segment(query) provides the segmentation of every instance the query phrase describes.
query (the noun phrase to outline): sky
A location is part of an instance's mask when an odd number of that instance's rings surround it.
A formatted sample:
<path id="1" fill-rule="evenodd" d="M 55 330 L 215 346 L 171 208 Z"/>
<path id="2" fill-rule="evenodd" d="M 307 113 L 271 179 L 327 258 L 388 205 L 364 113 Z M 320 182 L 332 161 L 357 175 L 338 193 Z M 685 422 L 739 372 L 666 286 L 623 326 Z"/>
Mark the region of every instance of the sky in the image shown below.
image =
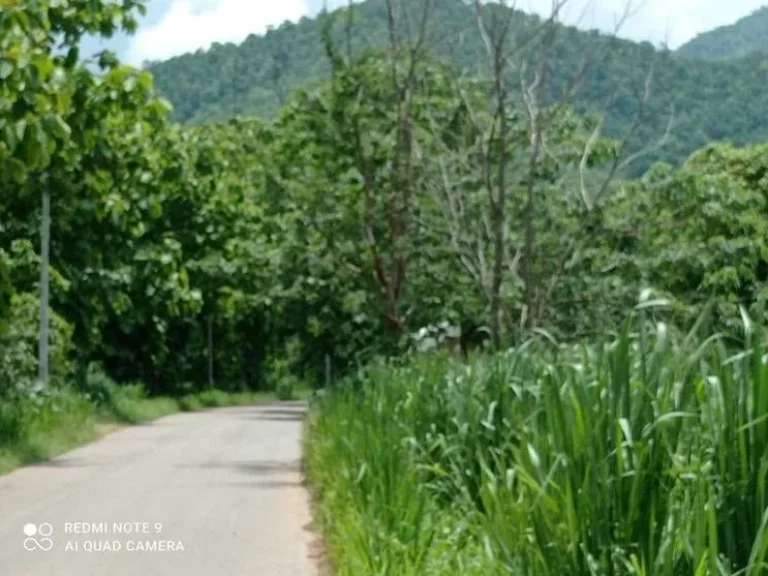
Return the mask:
<path id="1" fill-rule="evenodd" d="M 296 21 L 305 16 L 313 16 L 322 8 L 323 0 L 149 0 L 149 10 L 136 35 L 114 39 L 107 44 L 95 41 L 88 44 L 86 51 L 109 47 L 118 52 L 123 59 L 134 65 L 140 65 L 147 60 L 161 60 L 202 48 L 208 48 L 212 43 L 241 42 L 251 33 L 262 34 L 271 26 L 278 26 L 286 20 Z M 618 35 L 635 40 L 647 40 L 657 45 L 665 43 L 673 49 L 689 40 L 699 33 L 734 22 L 766 4 L 768 0 L 633 0 L 633 14 L 624 24 Z M 612 29 L 627 0 L 571 0 L 562 18 L 565 22 L 585 28 Z M 551 7 L 553 0 L 516 0 L 517 8 L 545 15 Z M 345 4 L 347 0 L 327 0 L 330 8 Z"/>

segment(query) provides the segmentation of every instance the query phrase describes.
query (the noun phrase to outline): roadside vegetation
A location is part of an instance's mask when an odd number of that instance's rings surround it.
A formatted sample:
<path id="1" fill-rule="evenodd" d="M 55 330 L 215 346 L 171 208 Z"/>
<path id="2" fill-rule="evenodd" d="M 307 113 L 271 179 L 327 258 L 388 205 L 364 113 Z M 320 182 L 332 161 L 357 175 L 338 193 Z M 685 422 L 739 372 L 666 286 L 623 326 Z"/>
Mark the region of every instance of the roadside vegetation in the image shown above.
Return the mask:
<path id="1" fill-rule="evenodd" d="M 141 422 L 177 411 L 295 397 L 308 388 L 301 350 L 285 346 L 284 332 L 265 315 L 275 307 L 275 318 L 282 314 L 281 286 L 268 286 L 279 263 L 264 265 L 274 258 L 266 230 L 262 204 L 262 164 L 250 162 L 254 146 L 263 132 L 256 120 L 245 126 L 211 126 L 185 132 L 166 118 L 171 106 L 155 94 L 150 74 L 121 64 L 109 51 L 87 60 L 79 52 L 79 41 L 86 34 L 107 36 L 135 28 L 142 1 L 28 2 L 10 0 L 0 7 L 0 471 L 60 453 L 118 424 Z"/>
<path id="2" fill-rule="evenodd" d="M 259 392 L 228 392 L 212 389 L 176 397 L 165 396 L 149 397 L 143 384 L 118 385 L 99 369 L 92 368 L 86 376 L 82 387 L 66 386 L 62 388 L 47 389 L 15 399 L 6 398 L 0 409 L 0 475 L 20 466 L 51 458 L 123 426 L 142 423 L 175 413 L 221 407 L 253 405 L 295 399 L 306 399 L 311 391 L 303 388 L 292 389 L 287 396 L 273 391 Z"/>
<path id="3" fill-rule="evenodd" d="M 768 566 L 768 375 L 762 331 L 742 343 L 696 331 L 683 335 L 659 320 L 653 322 L 647 310 L 629 317 L 617 334 L 588 345 L 559 344 L 547 336 L 537 337 L 498 355 L 477 358 L 467 364 L 439 355 L 418 356 L 411 361 L 372 365 L 324 396 L 313 412 L 306 445 L 309 475 L 320 493 L 320 518 L 338 574 L 417 575 L 594 575 L 765 574 Z"/>

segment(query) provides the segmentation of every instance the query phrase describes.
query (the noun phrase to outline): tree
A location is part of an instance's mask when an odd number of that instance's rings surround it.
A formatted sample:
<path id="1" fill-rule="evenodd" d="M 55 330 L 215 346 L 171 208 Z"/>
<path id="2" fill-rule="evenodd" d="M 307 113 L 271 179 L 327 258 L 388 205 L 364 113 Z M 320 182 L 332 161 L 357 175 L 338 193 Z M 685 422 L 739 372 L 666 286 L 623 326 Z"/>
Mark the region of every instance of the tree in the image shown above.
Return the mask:
<path id="1" fill-rule="evenodd" d="M 443 158 L 439 158 L 435 189 L 442 200 L 456 255 L 484 292 L 489 304 L 490 329 L 495 346 L 500 346 L 504 325 L 529 330 L 542 324 L 564 269 L 578 258 L 590 236 L 580 233 L 538 246 L 536 222 L 547 223 L 543 215 L 557 208 L 573 212 L 573 200 L 582 201 L 579 217 L 589 225 L 582 227 L 591 233 L 600 229 L 598 200 L 622 170 L 663 143 L 671 126 L 660 142 L 629 155 L 628 151 L 650 96 L 651 74 L 645 79 L 645 90 L 637 100 L 635 119 L 622 139 L 614 144 L 601 139 L 606 114 L 585 121 L 573 115 L 571 106 L 588 73 L 600 70 L 611 45 L 610 37 L 585 54 L 566 82 L 560 77 L 558 89 L 550 85 L 551 74 L 563 52 L 559 15 L 567 0 L 554 1 L 550 16 L 534 28 L 514 19 L 516 15 L 504 2 L 490 7 L 475 1 L 475 14 L 489 60 L 488 101 L 479 98 L 476 83 L 471 91 L 463 81 L 457 81 L 457 89 L 463 96 L 457 127 L 465 131 L 464 146 L 451 144 L 438 124 L 433 133 L 443 142 Z M 468 200 L 467 179 L 485 193 Z M 598 191 L 590 196 L 587 181 L 598 179 Z M 520 299 L 523 305 L 513 315 L 509 299 Z M 608 165 L 600 174 L 587 170 L 602 162 Z M 629 4 L 616 27 L 617 31 L 629 12 Z M 579 197 L 565 199 L 575 191 L 578 182 Z M 469 201 L 475 203 L 475 209 L 466 210 Z M 465 219 L 474 213 L 475 225 Z M 468 232 L 471 239 L 459 239 Z M 476 202 L 484 196 L 484 206 Z"/>
<path id="2" fill-rule="evenodd" d="M 764 317 L 768 295 L 764 284 L 768 279 L 768 227 L 766 223 L 768 197 L 765 176 L 768 170 L 765 144 L 741 149 L 725 144 L 713 144 L 695 153 L 677 170 L 665 164 L 656 165 L 643 181 L 630 183 L 623 198 L 612 207 L 608 228 L 622 240 L 622 251 L 631 257 L 637 275 L 677 304 L 681 322 L 688 322 L 700 315 L 708 304 L 712 304 L 711 316 L 717 329 L 724 329 L 732 335 L 742 331 L 740 306 L 754 319 Z"/>
<path id="3" fill-rule="evenodd" d="M 332 36 L 333 19 L 325 20 L 324 41 L 327 55 L 331 63 L 332 82 L 339 97 L 332 104 L 332 114 L 340 131 L 345 132 L 353 143 L 357 169 L 362 179 L 363 209 L 363 228 L 375 275 L 385 303 L 384 313 L 392 331 L 403 333 L 408 319 L 401 309 L 401 300 L 405 290 L 408 256 L 407 236 L 412 217 L 414 199 L 417 187 L 414 157 L 414 134 L 413 119 L 416 95 L 423 72 L 427 48 L 427 26 L 432 9 L 432 0 L 425 1 L 419 15 L 415 37 L 403 38 L 401 27 L 410 20 L 405 2 L 394 0 L 386 0 L 388 43 L 386 59 L 379 63 L 388 68 L 383 79 L 387 84 L 386 89 L 365 93 L 373 87 L 358 75 L 366 69 L 354 65 L 351 44 L 351 20 L 354 5 L 350 2 L 348 9 L 346 60 L 334 43 Z M 383 131 L 391 144 L 386 173 L 383 180 L 377 173 L 371 153 L 370 133 L 363 129 L 361 115 L 370 112 L 364 106 L 374 100 L 385 118 L 390 118 L 391 126 Z M 380 217 L 386 220 L 386 240 L 381 238 L 380 225 L 377 221 Z M 379 214 L 376 207 L 382 203 L 384 213 Z"/>
<path id="4" fill-rule="evenodd" d="M 0 108 L 4 137 L 0 151 L 0 168 L 9 170 L 17 184 L 25 184 L 29 175 L 34 174 L 42 196 L 40 304 L 39 379 L 44 382 L 48 381 L 48 311 L 50 224 L 50 191 L 47 170 L 57 149 L 65 147 L 73 129 L 62 118 L 70 109 L 73 86 L 72 74 L 78 63 L 78 42 L 86 32 L 96 32 L 108 37 L 120 26 L 129 31 L 137 26 L 132 11 L 144 9 L 143 0 L 128 0 L 124 2 L 104 1 L 86 3 L 81 0 L 72 6 L 44 1 L 31 6 L 17 1 L 3 7 L 4 13 L 0 26 L 0 46 L 4 55 L 0 71 L 3 89 L 0 93 Z M 60 48 L 67 50 L 66 55 L 56 56 L 52 54 L 56 37 L 62 38 Z"/>

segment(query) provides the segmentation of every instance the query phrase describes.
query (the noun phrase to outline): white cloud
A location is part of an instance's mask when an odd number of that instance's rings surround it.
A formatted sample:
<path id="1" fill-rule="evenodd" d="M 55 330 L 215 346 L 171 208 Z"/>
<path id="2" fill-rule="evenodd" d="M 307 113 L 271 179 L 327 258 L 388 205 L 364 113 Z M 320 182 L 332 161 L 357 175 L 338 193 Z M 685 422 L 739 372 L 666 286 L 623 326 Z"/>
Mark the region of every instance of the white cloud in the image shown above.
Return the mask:
<path id="1" fill-rule="evenodd" d="M 159 60 L 210 46 L 214 42 L 240 42 L 252 33 L 264 33 L 268 26 L 276 26 L 287 20 L 296 21 L 321 4 L 316 0 L 178 0 L 172 0 L 169 8 L 158 23 L 143 28 L 132 38 L 128 56 L 129 63 L 139 64 L 146 59 Z M 636 10 L 623 26 L 618 35 L 636 40 L 648 40 L 657 45 L 666 42 L 674 49 L 699 33 L 735 21 L 765 4 L 765 0 L 632 0 Z M 563 21 L 587 28 L 612 29 L 627 0 L 571 0 L 563 16 Z M 547 15 L 553 0 L 517 0 L 516 6 L 521 9 Z M 348 0 L 329 0 L 327 5 L 331 8 L 346 4 Z"/>
<path id="2" fill-rule="evenodd" d="M 215 42 L 240 42 L 253 33 L 264 33 L 268 26 L 276 26 L 287 20 L 296 21 L 308 13 L 307 0 L 278 0 L 274 2 L 261 0 L 174 0 L 158 23 L 141 28 L 132 39 L 127 57 L 128 62 L 138 65 L 147 60 L 161 60 L 209 46 Z"/>
<path id="3" fill-rule="evenodd" d="M 632 0 L 631 15 L 622 25 L 619 36 L 636 40 L 648 40 L 655 44 L 667 43 L 672 48 L 676 48 L 691 39 L 699 33 L 732 23 L 764 5 L 767 0 Z M 572 24 L 578 23 L 580 27 L 607 30 L 614 29 L 616 20 L 623 13 L 627 0 L 570 0 L 562 16 L 563 21 Z M 549 14 L 553 0 L 518 0 L 517 7 L 527 11 L 534 11 L 540 14 Z"/>

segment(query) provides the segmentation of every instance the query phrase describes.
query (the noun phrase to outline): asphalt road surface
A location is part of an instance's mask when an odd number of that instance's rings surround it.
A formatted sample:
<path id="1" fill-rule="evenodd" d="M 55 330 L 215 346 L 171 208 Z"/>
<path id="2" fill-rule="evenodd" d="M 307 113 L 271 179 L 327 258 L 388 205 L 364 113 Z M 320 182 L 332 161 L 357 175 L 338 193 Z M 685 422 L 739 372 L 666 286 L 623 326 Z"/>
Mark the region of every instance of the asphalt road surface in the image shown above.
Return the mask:
<path id="1" fill-rule="evenodd" d="M 0 576 L 314 576 L 316 572 L 312 552 L 314 536 L 310 529 L 309 497 L 300 480 L 301 430 L 305 406 L 301 403 L 285 403 L 258 407 L 242 407 L 173 415 L 148 424 L 120 429 L 98 441 L 41 464 L 24 468 L 0 477 Z"/>

